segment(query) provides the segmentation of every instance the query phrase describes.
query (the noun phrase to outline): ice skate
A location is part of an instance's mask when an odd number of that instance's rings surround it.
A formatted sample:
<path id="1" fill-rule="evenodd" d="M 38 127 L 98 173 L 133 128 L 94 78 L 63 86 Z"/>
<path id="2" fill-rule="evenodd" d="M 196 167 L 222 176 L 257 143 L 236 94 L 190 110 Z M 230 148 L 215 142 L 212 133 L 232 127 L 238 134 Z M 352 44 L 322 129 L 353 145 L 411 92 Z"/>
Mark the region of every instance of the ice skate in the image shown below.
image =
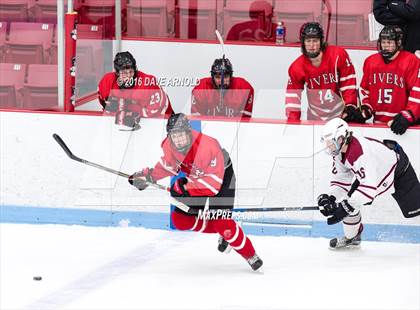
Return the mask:
<path id="1" fill-rule="evenodd" d="M 355 237 L 351 238 L 342 237 L 336 238 L 331 239 L 329 245 L 331 250 L 332 249 L 353 248 L 359 248 L 361 243 L 361 234 L 363 230 L 363 225 L 360 225 L 359 231 L 357 235 Z"/>
<path id="2" fill-rule="evenodd" d="M 228 254 L 231 250 L 232 248 L 226 240 L 221 236 L 220 235 L 218 242 L 218 251 L 222 252 L 223 253 Z"/>
<path id="3" fill-rule="evenodd" d="M 255 253 L 253 256 L 247 259 L 248 264 L 249 264 L 254 271 L 260 271 L 263 264 L 263 262 L 261 258 Z"/>

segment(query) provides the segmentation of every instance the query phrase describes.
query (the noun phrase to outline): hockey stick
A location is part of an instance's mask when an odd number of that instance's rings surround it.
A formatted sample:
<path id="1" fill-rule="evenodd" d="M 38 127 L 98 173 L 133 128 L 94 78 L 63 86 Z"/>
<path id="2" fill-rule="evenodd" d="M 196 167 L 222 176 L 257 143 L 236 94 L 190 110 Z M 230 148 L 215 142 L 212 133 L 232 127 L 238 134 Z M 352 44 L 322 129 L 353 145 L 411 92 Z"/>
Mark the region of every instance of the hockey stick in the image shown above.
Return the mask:
<path id="1" fill-rule="evenodd" d="M 103 166 L 99 164 L 91 162 L 87 160 L 81 158 L 73 154 L 71 151 L 62 139 L 58 134 L 53 134 L 53 137 L 55 140 L 61 147 L 67 155 L 71 159 L 87 165 L 93 167 L 112 173 L 125 178 L 129 178 L 130 176 L 129 174 Z M 170 190 L 169 188 L 159 184 L 148 182 L 145 179 L 145 183 L 149 185 L 162 190 L 168 191 Z"/>
<path id="2" fill-rule="evenodd" d="M 251 208 L 238 208 L 231 210 L 234 212 L 264 212 L 283 211 L 310 211 L 319 210 L 319 206 L 303 206 L 301 207 L 271 207 Z"/>

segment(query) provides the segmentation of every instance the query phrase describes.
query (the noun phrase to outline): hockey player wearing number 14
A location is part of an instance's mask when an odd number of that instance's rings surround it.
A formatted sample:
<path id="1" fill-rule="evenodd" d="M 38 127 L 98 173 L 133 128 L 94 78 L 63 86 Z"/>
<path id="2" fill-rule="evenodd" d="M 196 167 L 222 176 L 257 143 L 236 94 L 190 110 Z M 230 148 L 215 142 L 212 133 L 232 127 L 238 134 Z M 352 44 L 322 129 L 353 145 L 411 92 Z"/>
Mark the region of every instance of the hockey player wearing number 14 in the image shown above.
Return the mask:
<path id="1" fill-rule="evenodd" d="M 420 216 L 420 184 L 407 155 L 399 144 L 391 140 L 380 141 L 372 138 L 354 135 L 344 120 L 337 118 L 326 123 L 323 128 L 321 140 L 328 154 L 333 157 L 333 163 L 331 174 L 330 189 L 328 193 L 322 194 L 318 197 L 318 205 L 322 214 L 327 217 L 328 226 L 343 221 L 344 237 L 330 239 L 330 247 L 335 249 L 360 245 L 363 228 L 361 217 L 361 207 L 372 203 L 377 196 L 391 192 L 405 218 Z"/>
<path id="2" fill-rule="evenodd" d="M 358 107 L 355 69 L 346 51 L 342 47 L 328 45 L 324 40 L 324 32 L 320 24 L 315 22 L 310 22 L 303 25 L 300 32 L 301 47 L 302 55 L 297 58 L 290 66 L 288 71 L 289 77 L 285 99 L 285 104 L 287 120 L 301 120 L 301 98 L 304 87 L 306 88 L 308 103 L 307 120 L 329 120 L 336 117 L 341 117 L 349 122 L 363 122 L 363 120 L 358 112 Z"/>

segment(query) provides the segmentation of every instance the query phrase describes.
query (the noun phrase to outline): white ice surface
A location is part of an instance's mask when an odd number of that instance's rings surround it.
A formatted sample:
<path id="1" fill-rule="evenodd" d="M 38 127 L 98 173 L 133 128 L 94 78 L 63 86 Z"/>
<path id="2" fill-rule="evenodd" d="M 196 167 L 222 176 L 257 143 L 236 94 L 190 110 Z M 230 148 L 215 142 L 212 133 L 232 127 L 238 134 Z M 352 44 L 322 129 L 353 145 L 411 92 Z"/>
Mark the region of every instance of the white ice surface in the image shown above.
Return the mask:
<path id="1" fill-rule="evenodd" d="M 232 252 L 228 255 L 219 253 L 216 248 L 217 236 L 184 232 L 178 232 L 126 227 L 95 228 L 78 226 L 14 224 L 0 224 L 0 309 L 400 309 L 420 309 L 420 244 L 362 242 L 362 249 L 337 252 L 327 249 L 327 239 L 284 237 L 250 236 L 264 262 L 264 273 L 254 273 L 240 256 Z M 32 276 L 42 276 L 42 281 L 34 281 Z"/>

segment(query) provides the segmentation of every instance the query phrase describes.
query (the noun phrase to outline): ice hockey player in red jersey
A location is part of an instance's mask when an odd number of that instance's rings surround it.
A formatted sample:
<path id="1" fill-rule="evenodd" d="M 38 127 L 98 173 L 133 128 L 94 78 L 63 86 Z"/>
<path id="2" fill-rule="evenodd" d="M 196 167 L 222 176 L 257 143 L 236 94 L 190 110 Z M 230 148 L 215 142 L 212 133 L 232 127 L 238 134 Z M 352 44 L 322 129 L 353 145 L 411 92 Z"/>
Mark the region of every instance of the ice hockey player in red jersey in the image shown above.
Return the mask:
<path id="1" fill-rule="evenodd" d="M 335 118 L 324 125 L 321 138 L 328 154 L 333 157 L 333 163 L 331 171 L 330 188 L 329 193 L 321 194 L 318 198 L 318 205 L 322 214 L 328 218 L 326 222 L 330 225 L 343 221 L 344 237 L 330 239 L 330 247 L 335 249 L 360 245 L 363 228 L 361 221 L 361 207 L 372 203 L 377 196 L 390 192 L 399 206 L 405 218 L 420 216 L 420 184 L 408 157 L 400 145 L 392 140 L 385 140 L 381 141 L 371 138 L 354 135 L 345 121 L 339 118 Z"/>
<path id="2" fill-rule="evenodd" d="M 413 54 L 402 50 L 402 40 L 403 34 L 401 29 L 396 26 L 385 26 L 380 33 L 377 46 L 379 53 L 370 56 L 365 60 L 363 68 L 363 76 L 360 87 L 360 95 L 363 109 L 369 112 L 368 116 L 374 115 L 374 123 L 383 123 L 387 124 L 392 122 L 391 129 L 395 134 L 404 134 L 409 126 L 413 125 L 420 116 L 420 60 Z"/>
<path id="3" fill-rule="evenodd" d="M 324 33 L 320 24 L 315 22 L 310 22 L 304 24 L 301 28 L 300 37 L 302 54 L 293 62 L 289 68 L 289 78 L 286 93 L 285 104 L 287 120 L 301 120 L 301 112 L 302 90 L 306 87 L 308 103 L 307 120 L 328 120 L 337 117 L 342 117 L 350 122 L 362 122 L 358 108 L 355 70 L 347 52 L 342 47 L 330 46 L 324 41 Z"/>
<path id="4" fill-rule="evenodd" d="M 123 125 L 134 128 L 138 125 L 140 118 L 170 116 L 173 112 L 170 101 L 166 94 L 157 83 L 156 77 L 137 70 L 136 60 L 129 51 L 117 53 L 114 59 L 114 68 L 115 72 L 106 73 L 99 83 L 98 90 L 98 97 L 99 101 L 106 113 L 115 114 L 116 118 L 116 124 Z"/>
<path id="5" fill-rule="evenodd" d="M 250 83 L 243 78 L 233 76 L 233 68 L 231 62 L 226 58 L 221 58 L 215 60 L 211 68 L 211 77 L 201 79 L 199 84 L 192 90 L 191 109 L 191 115 L 205 115 L 231 117 L 239 117 L 250 118 L 252 114 L 254 95 L 254 90 Z"/>
<path id="6" fill-rule="evenodd" d="M 181 203 L 189 209 L 182 208 L 179 204 L 171 214 L 172 222 L 178 230 L 189 230 L 206 233 L 216 233 L 220 235 L 218 248 L 222 253 L 232 248 L 247 260 L 253 270 L 259 269 L 263 263 L 261 259 L 256 253 L 251 242 L 242 229 L 231 217 L 235 194 L 235 175 L 229 155 L 220 145 L 216 139 L 191 129 L 188 119 L 183 113 L 171 115 L 167 123 L 167 136 L 162 143 L 163 155 L 158 163 L 152 168 L 146 168 L 131 175 L 128 182 L 140 190 L 144 190 L 148 185 L 145 180 L 151 183 L 168 176 L 174 176 L 182 171 L 186 176 L 178 178 L 170 188 L 171 195 L 176 201 Z M 210 210 L 224 210 L 226 216 L 218 217 L 204 218 L 197 216 L 197 211 L 205 209 L 207 200 Z"/>

